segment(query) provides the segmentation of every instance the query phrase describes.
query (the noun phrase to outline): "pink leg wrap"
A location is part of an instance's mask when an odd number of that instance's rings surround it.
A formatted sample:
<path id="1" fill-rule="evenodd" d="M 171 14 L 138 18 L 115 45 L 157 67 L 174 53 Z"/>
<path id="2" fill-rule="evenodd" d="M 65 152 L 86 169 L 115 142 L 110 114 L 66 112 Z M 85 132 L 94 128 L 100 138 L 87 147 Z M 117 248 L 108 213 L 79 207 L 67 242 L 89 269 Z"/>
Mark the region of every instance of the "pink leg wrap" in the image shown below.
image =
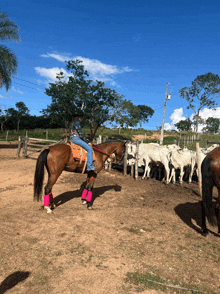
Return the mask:
<path id="1" fill-rule="evenodd" d="M 44 206 L 49 206 L 50 198 L 50 194 L 46 195 L 44 195 Z"/>
<path id="2" fill-rule="evenodd" d="M 53 201 L 53 194 L 51 193 L 49 193 L 49 200 L 51 204 Z"/>
<path id="3" fill-rule="evenodd" d="M 81 199 L 85 199 L 88 191 L 87 189 L 84 189 L 82 194 Z"/>
<path id="4" fill-rule="evenodd" d="M 92 192 L 90 191 L 88 191 L 87 197 L 87 201 L 90 202 L 91 202 L 92 198 Z"/>

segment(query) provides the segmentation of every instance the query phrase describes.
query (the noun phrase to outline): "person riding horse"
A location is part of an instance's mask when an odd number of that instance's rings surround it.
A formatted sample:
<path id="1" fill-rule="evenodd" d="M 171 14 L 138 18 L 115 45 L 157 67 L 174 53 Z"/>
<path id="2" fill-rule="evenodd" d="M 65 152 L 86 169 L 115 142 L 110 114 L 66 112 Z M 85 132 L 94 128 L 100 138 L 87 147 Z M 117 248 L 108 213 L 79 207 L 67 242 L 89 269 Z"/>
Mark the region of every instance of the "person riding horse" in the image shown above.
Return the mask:
<path id="1" fill-rule="evenodd" d="M 97 171 L 98 169 L 94 167 L 93 162 L 93 150 L 88 141 L 82 130 L 80 123 L 84 118 L 85 117 L 83 113 L 79 113 L 75 115 L 71 125 L 71 132 L 70 141 L 84 148 L 87 152 L 87 170 L 88 172 L 93 171 Z"/>

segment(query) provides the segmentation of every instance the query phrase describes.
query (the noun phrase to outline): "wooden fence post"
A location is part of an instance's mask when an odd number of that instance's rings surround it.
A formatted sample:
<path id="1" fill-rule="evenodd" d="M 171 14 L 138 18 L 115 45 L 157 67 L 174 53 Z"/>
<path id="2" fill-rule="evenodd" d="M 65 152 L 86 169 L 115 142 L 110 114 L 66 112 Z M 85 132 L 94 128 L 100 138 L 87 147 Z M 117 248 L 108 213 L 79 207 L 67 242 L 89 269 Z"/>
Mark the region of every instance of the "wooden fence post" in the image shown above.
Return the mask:
<path id="1" fill-rule="evenodd" d="M 20 157 L 20 153 L 22 146 L 21 139 L 20 135 L 18 139 L 18 144 L 17 157 Z"/>
<path id="2" fill-rule="evenodd" d="M 136 156 L 135 163 L 135 180 L 139 179 L 138 178 L 138 162 L 139 148 L 139 141 L 137 141 L 136 144 L 136 154 L 135 158 Z"/>
<path id="3" fill-rule="evenodd" d="M 202 195 L 202 183 L 201 168 L 201 159 L 200 155 L 199 142 L 196 142 L 196 149 L 197 163 L 198 173 L 198 177 L 199 191 L 201 197 Z"/>
<path id="4" fill-rule="evenodd" d="M 24 141 L 23 146 L 23 157 L 27 157 L 27 145 L 28 137 L 23 138 Z"/>
<path id="5" fill-rule="evenodd" d="M 109 172 L 111 172 L 112 164 L 112 159 L 109 163 L 108 167 L 109 169 L 108 168 Z"/>
<path id="6" fill-rule="evenodd" d="M 131 168 L 131 172 L 130 176 L 134 177 L 134 164 L 132 162 Z"/>
<path id="7" fill-rule="evenodd" d="M 124 166 L 123 175 L 126 176 L 127 174 L 127 164 L 128 150 L 128 143 L 126 143 L 126 146 L 124 158 Z"/>

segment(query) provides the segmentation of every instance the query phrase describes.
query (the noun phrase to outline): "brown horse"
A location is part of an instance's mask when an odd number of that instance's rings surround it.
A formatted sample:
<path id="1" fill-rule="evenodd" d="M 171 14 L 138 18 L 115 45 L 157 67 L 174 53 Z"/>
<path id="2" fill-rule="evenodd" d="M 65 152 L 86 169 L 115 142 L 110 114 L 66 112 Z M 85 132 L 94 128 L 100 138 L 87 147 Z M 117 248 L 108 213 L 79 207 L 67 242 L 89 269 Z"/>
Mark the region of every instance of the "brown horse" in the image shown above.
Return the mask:
<path id="1" fill-rule="evenodd" d="M 42 194 L 44 174 L 44 166 L 46 167 L 48 174 L 48 181 L 45 187 L 44 204 L 44 208 L 46 208 L 48 213 L 50 213 L 54 207 L 52 191 L 52 188 L 61 174 L 63 170 L 71 172 L 77 172 L 81 173 L 84 169 L 85 162 L 78 161 L 73 157 L 70 145 L 62 144 L 58 144 L 44 150 L 39 156 L 37 160 L 35 172 L 34 183 L 34 200 L 38 201 L 42 199 Z M 125 151 L 125 146 L 126 142 L 110 141 L 94 146 L 93 147 L 95 154 L 96 159 L 93 165 L 99 170 L 87 172 L 87 178 L 86 185 L 81 197 L 83 204 L 87 203 L 87 208 L 92 210 L 92 192 L 94 183 L 98 173 L 101 171 L 105 162 L 109 157 L 114 156 L 116 161 L 120 161 L 123 159 Z"/>
<path id="2" fill-rule="evenodd" d="M 219 212 L 220 202 L 220 147 L 217 147 L 208 154 L 204 159 L 201 166 L 202 178 L 202 232 L 205 237 L 208 233 L 208 230 L 206 226 L 206 216 L 209 223 L 213 226 L 218 225 L 218 233 L 220 233 L 220 216 Z M 218 197 L 213 208 L 212 200 L 212 194 L 214 185 L 218 190 Z M 214 212 L 213 210 L 214 207 Z"/>

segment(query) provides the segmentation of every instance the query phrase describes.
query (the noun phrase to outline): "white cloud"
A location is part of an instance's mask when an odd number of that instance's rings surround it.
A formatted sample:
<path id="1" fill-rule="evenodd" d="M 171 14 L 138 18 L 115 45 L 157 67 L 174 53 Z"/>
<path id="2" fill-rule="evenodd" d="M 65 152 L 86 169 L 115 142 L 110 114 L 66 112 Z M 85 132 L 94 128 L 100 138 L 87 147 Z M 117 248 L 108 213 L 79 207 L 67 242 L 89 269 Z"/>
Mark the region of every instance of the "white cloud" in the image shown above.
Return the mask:
<path id="1" fill-rule="evenodd" d="M 46 54 L 41 55 L 41 57 L 48 58 L 53 58 L 57 60 L 62 62 L 70 60 L 75 60 L 77 59 L 82 60 L 82 63 L 87 71 L 89 72 L 90 76 L 93 80 L 101 80 L 99 81 L 109 82 L 113 85 L 115 85 L 115 82 L 112 77 L 113 75 L 120 74 L 125 72 L 129 72 L 134 71 L 128 67 L 123 67 L 121 68 L 115 65 L 111 65 L 103 63 L 100 61 L 95 59 L 91 59 L 80 56 L 74 56 L 70 57 L 70 55 L 66 55 L 52 54 L 48 53 Z"/>
<path id="2" fill-rule="evenodd" d="M 48 58 L 53 58 L 59 61 L 64 62 L 66 61 L 64 60 L 68 60 L 70 59 L 69 56 L 60 55 L 56 54 L 52 54 L 46 53 L 48 54 L 42 54 L 41 57 Z"/>
<path id="3" fill-rule="evenodd" d="M 217 107 L 216 110 L 212 109 L 205 108 L 200 111 L 200 116 L 204 119 L 208 119 L 210 117 L 216 118 L 220 118 L 220 107 Z M 193 113 L 190 117 L 191 121 L 194 115 Z"/>
<path id="4" fill-rule="evenodd" d="M 0 99 L 8 99 L 8 97 L 1 95 L 0 94 Z"/>
<path id="5" fill-rule="evenodd" d="M 48 68 L 39 67 L 35 67 L 36 72 L 41 76 L 47 78 L 48 81 L 50 82 L 54 82 L 58 73 L 63 72 L 65 77 L 66 76 L 68 75 L 68 74 L 66 70 L 65 69 L 56 67 L 47 69 Z"/>
<path id="6" fill-rule="evenodd" d="M 173 113 L 171 114 L 170 118 L 172 122 L 170 123 L 166 123 L 164 124 L 164 128 L 165 130 L 169 130 L 176 129 L 175 124 L 182 120 L 185 120 L 186 119 L 186 115 L 185 117 L 183 113 L 183 108 L 177 108 L 179 109 L 175 109 Z"/>
<path id="7" fill-rule="evenodd" d="M 165 123 L 164 125 L 164 129 L 167 130 L 176 129 L 175 124 L 182 120 L 183 120 L 187 119 L 183 112 L 183 108 L 178 108 L 180 109 L 175 109 L 171 116 L 170 115 L 171 123 Z M 209 117 L 218 118 L 220 119 L 220 107 L 217 107 L 216 110 L 212 109 L 205 108 L 200 111 L 200 116 L 205 120 L 209 118 Z M 203 128 L 204 126 L 205 128 L 205 124 L 199 124 L 198 129 L 199 132 L 201 132 Z M 192 122 L 193 116 L 196 114 L 192 113 L 189 118 Z"/>
<path id="8" fill-rule="evenodd" d="M 216 110 L 212 109 L 205 108 L 200 111 L 200 114 L 201 118 L 205 120 L 209 118 L 209 117 L 218 118 L 220 119 L 220 107 L 217 107 Z M 199 124 L 198 127 L 198 131 L 201 132 L 203 128 L 204 126 L 205 128 L 206 124 Z M 194 115 L 194 113 L 190 116 L 190 120 L 192 120 Z"/>
<path id="9" fill-rule="evenodd" d="M 13 91 L 14 91 L 22 95 L 24 94 L 21 90 L 17 89 L 16 88 L 12 86 Z"/>

